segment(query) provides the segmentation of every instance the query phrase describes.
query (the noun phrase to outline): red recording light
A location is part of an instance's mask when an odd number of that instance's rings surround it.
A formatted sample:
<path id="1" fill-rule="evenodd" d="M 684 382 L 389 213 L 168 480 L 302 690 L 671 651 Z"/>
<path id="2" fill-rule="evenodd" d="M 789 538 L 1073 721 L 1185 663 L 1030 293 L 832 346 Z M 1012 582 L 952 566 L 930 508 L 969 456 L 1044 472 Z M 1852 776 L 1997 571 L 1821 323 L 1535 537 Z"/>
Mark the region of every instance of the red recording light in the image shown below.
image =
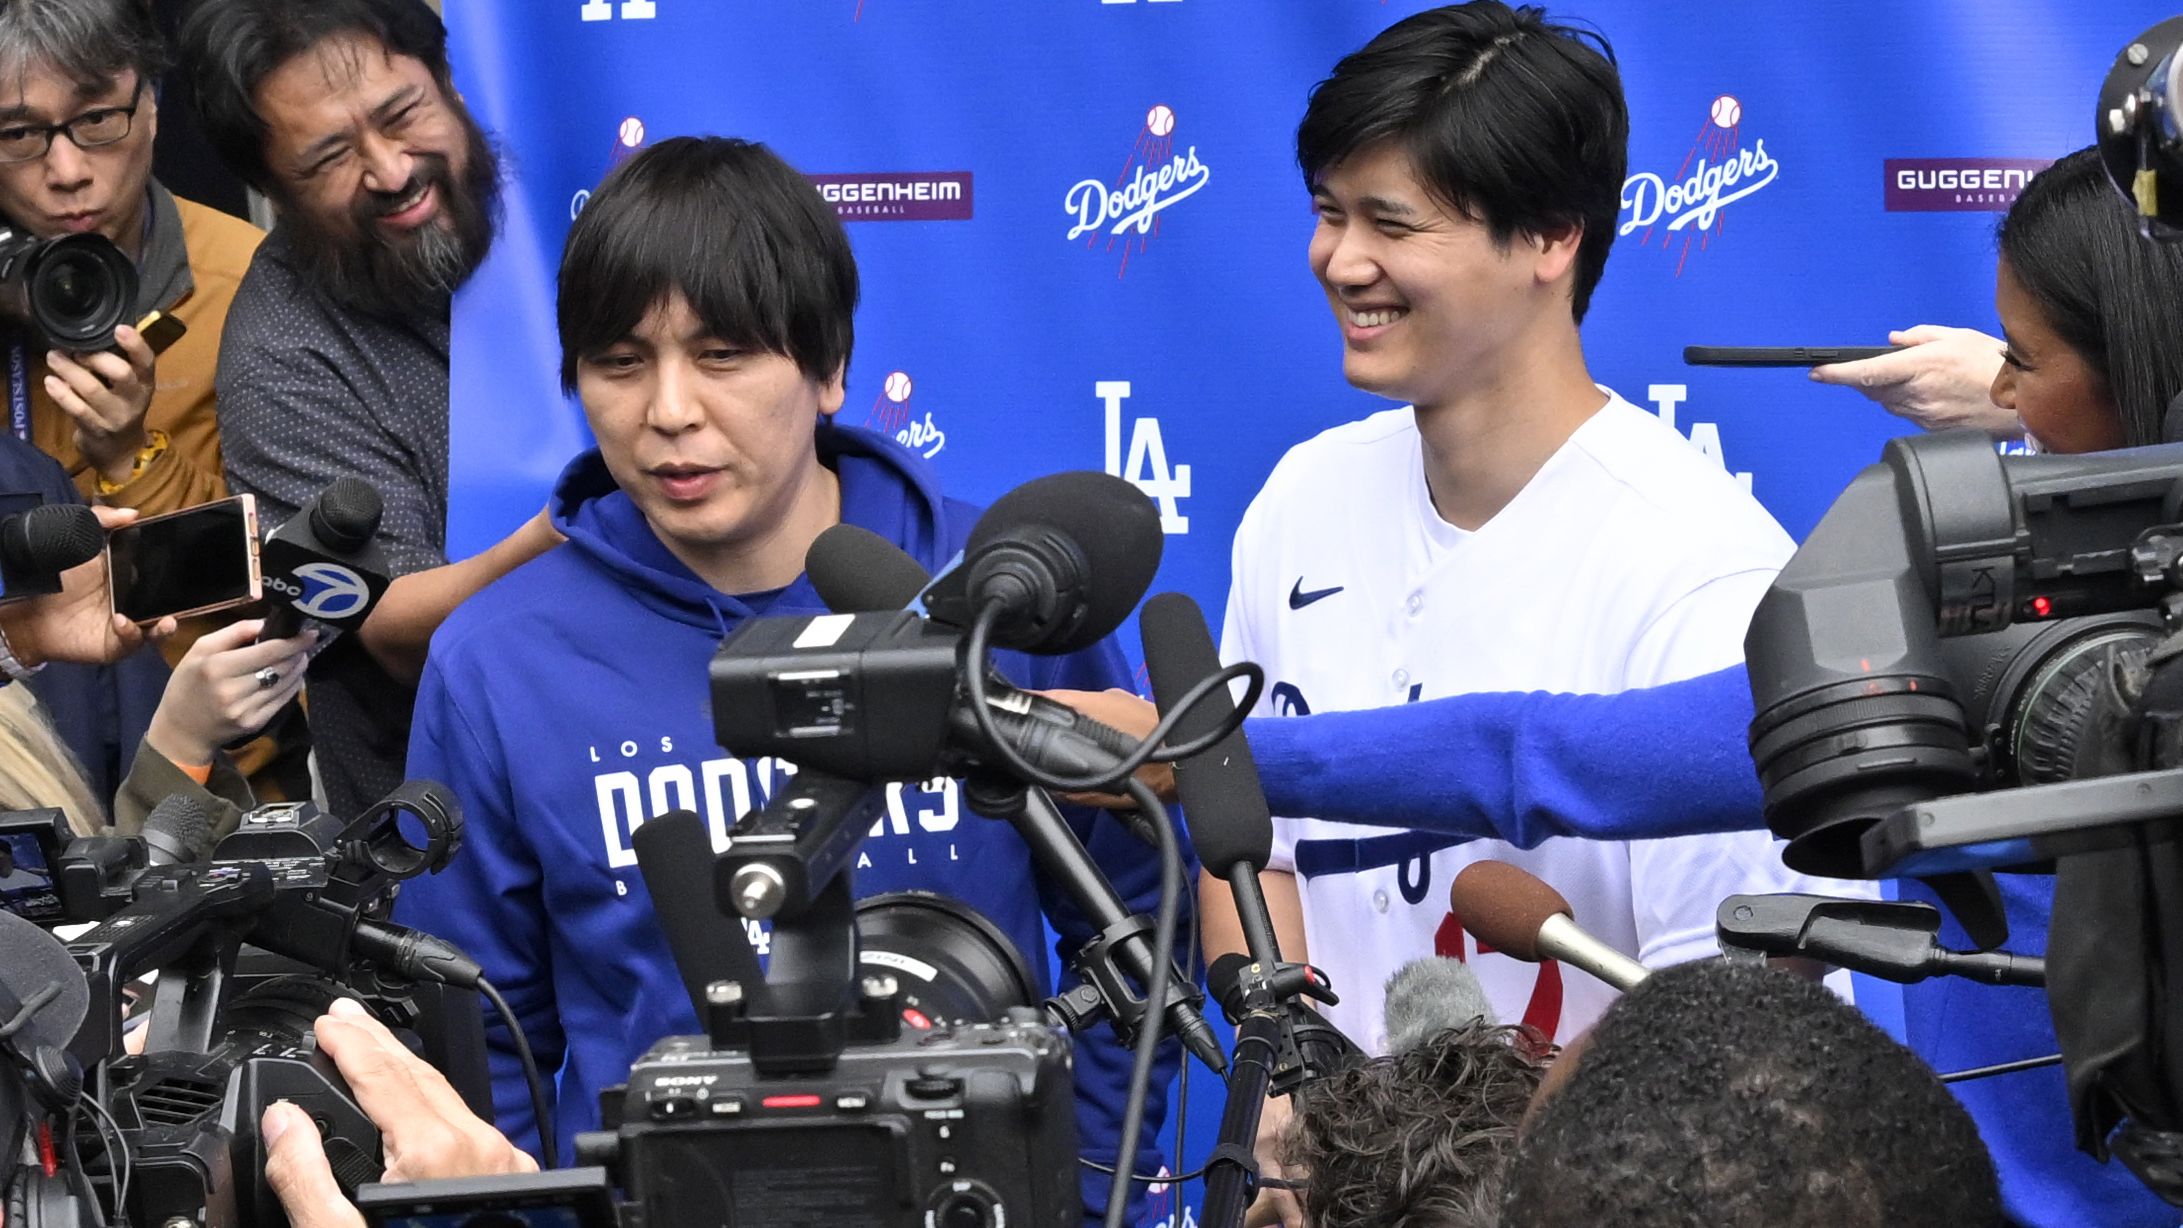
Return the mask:
<path id="1" fill-rule="evenodd" d="M 778 1095 L 765 1097 L 760 1103 L 766 1108 L 816 1108 L 822 1104 L 821 1096 L 814 1094 L 796 1094 L 794 1095 Z"/>
<path id="2" fill-rule="evenodd" d="M 929 1018 L 914 1008 L 904 1007 L 901 1013 L 903 1020 L 912 1028 L 920 1031 L 931 1030 L 933 1025 Z"/>
<path id="3" fill-rule="evenodd" d="M 2052 602 L 2047 596 L 2034 596 L 2030 603 L 2031 612 L 2037 617 L 2046 618 L 2052 611 Z"/>

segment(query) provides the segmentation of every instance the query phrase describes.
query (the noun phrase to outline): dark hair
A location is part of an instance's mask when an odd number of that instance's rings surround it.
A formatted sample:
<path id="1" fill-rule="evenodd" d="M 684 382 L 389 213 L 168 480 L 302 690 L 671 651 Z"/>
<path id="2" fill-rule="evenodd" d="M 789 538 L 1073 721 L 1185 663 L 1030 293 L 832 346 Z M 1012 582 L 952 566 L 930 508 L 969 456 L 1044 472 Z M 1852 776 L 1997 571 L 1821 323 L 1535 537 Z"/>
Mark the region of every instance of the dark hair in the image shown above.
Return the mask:
<path id="1" fill-rule="evenodd" d="M 42 63 L 66 78 L 87 94 L 105 90 L 123 73 L 133 70 L 147 89 L 155 88 L 166 61 L 164 45 L 147 0 L 7 0 L 0 4 L 0 75 L 21 75 Z"/>
<path id="2" fill-rule="evenodd" d="M 1610 1007 L 1579 1052 L 1570 1078 L 1536 1114 L 1507 1170 L 1506 1228 L 1613 1224 L 1646 1228 L 1982 1228 L 2002 1222 L 1996 1173 L 1969 1115 L 1922 1062 L 1820 984 L 1765 967 L 1706 960 L 1659 971 Z"/>
<path id="3" fill-rule="evenodd" d="M 1336 1072 L 1297 1093 L 1296 1110 L 1280 1146 L 1283 1167 L 1304 1177 L 1303 1205 L 1310 1228 L 1491 1228 L 1496 1223 L 1503 1169 L 1519 1123 L 1544 1070 L 1534 1058 L 1537 1034 L 1527 1029 L 1474 1022 L 1439 1033 L 1414 1048 Z"/>
<path id="4" fill-rule="evenodd" d="M 2170 400 L 2183 392 L 2183 246 L 2148 239 L 2138 232 L 2135 212 L 2110 181 L 2093 147 L 2070 154 L 2032 178 L 2002 219 L 1998 231 L 1999 251 L 2018 283 L 2037 304 L 2048 325 L 2104 380 L 2119 414 L 2126 444 L 2132 447 L 2164 442 L 2163 422 Z"/>
<path id="5" fill-rule="evenodd" d="M 1332 75 L 1314 88 L 1297 134 L 1297 157 L 1308 189 L 1316 190 L 1323 174 L 1366 146 L 1393 140 L 1408 154 L 1424 184 L 1445 203 L 1486 224 L 1497 241 L 1582 227 L 1571 302 L 1575 319 L 1581 323 L 1613 242 L 1627 166 L 1628 113 L 1611 47 L 1598 32 L 1549 23 L 1539 7 L 1510 8 L 1497 0 L 1477 0 L 1418 13 L 1394 25 L 1339 62 Z"/>
<path id="6" fill-rule="evenodd" d="M 848 238 L 836 214 L 812 183 L 762 144 L 720 137 L 676 137 L 652 146 L 612 170 L 586 204 L 568 233 L 559 274 L 557 310 L 564 390 L 575 388 L 577 363 L 629 336 L 656 305 L 678 292 L 710 333 L 725 342 L 788 356 L 812 380 L 825 381 L 848 365 L 860 284 Z"/>
<path id="7" fill-rule="evenodd" d="M 271 195 L 281 195 L 265 163 L 266 123 L 256 107 L 255 94 L 263 79 L 287 62 L 336 36 L 351 35 L 375 39 L 388 53 L 421 60 L 453 102 L 444 23 L 423 0 L 200 0 L 187 14 L 179 34 L 181 59 L 206 138 L 236 175 Z"/>

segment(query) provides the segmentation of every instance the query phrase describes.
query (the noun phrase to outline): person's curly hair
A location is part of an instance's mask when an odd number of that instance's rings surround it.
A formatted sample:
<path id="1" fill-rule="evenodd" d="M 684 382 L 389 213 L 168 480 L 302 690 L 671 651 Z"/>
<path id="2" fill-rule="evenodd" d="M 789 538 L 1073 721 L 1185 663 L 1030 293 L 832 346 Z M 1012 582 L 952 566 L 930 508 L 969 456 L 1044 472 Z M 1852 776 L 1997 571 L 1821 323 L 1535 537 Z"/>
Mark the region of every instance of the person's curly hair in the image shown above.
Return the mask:
<path id="1" fill-rule="evenodd" d="M 1705 961 L 1660 970 L 1612 1005 L 1589 1035 L 1568 1080 L 1535 1113 L 1506 1172 L 1505 1228 L 1966 1228 L 1997 1228 L 2004 1221 L 1994 1168 L 1970 1115 L 1923 1062 L 1823 986 L 1768 967 Z"/>
<path id="2" fill-rule="evenodd" d="M 1301 1090 L 1279 1156 L 1285 1169 L 1304 1178 L 1300 1198 L 1309 1228 L 1490 1228 L 1497 1220 L 1502 1172 L 1519 1123 L 1545 1068 L 1535 1056 L 1544 1047 L 1531 1029 L 1474 1022 L 1439 1033 L 1414 1049 L 1378 1058 L 1334 1074 Z"/>

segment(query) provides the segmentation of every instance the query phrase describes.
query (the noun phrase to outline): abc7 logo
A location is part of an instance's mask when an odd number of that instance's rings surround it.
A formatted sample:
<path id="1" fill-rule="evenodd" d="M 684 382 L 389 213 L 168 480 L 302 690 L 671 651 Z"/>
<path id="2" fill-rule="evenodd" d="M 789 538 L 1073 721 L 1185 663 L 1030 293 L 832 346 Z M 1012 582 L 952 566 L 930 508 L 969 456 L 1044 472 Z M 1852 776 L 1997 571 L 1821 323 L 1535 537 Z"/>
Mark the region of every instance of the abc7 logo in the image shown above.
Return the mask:
<path id="1" fill-rule="evenodd" d="M 266 587 L 285 596 L 298 612 L 310 617 L 328 620 L 338 620 L 358 614 L 370 601 L 370 587 L 363 577 L 350 569 L 326 562 L 311 562 L 295 568 L 293 578 L 272 574 L 265 579 Z"/>

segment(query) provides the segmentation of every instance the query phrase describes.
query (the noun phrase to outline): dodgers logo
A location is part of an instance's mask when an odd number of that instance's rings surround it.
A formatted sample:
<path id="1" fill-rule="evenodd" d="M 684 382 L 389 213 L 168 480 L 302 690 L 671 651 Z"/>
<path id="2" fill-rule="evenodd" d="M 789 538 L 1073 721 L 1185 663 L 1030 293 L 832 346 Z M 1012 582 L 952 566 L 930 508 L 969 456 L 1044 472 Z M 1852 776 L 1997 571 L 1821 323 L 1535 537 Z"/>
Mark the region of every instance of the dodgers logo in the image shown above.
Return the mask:
<path id="1" fill-rule="evenodd" d="M 1675 235 L 1681 235 L 1675 275 L 1680 276 L 1694 240 L 1702 248 L 1722 231 L 1723 208 L 1763 190 L 1777 178 L 1780 165 L 1766 152 L 1762 138 L 1745 149 L 1740 140 L 1741 103 L 1735 97 L 1723 94 L 1712 101 L 1708 118 L 1672 177 L 1645 171 L 1630 176 L 1624 184 L 1619 204 L 1628 212 L 1616 232 L 1623 237 L 1643 227 L 1640 246 L 1647 244 L 1655 228 L 1664 223 L 1662 251 L 1676 248 Z"/>
<path id="2" fill-rule="evenodd" d="M 919 420 L 911 403 L 914 382 L 906 372 L 898 370 L 890 373 L 883 382 L 881 392 L 866 415 L 864 425 L 892 436 L 900 443 L 927 459 L 935 458 L 944 448 L 947 434 L 936 424 L 929 408 Z"/>
<path id="3" fill-rule="evenodd" d="M 1177 118 L 1173 109 L 1162 103 L 1149 109 L 1128 159 L 1112 183 L 1096 178 L 1083 178 L 1065 192 L 1063 207 L 1075 219 L 1064 237 L 1069 242 L 1088 235 L 1087 246 L 1097 243 L 1103 232 L 1110 252 L 1118 241 L 1123 251 L 1118 278 L 1125 272 L 1132 249 L 1143 252 L 1158 232 L 1159 214 L 1203 190 L 1210 180 L 1210 167 L 1200 160 L 1194 144 L 1178 155 L 1173 149 Z"/>
<path id="4" fill-rule="evenodd" d="M 336 564 L 321 561 L 304 564 L 295 570 L 294 576 L 302 582 L 302 594 L 293 605 L 303 615 L 330 621 L 346 618 L 361 612 L 370 601 L 370 588 L 364 579 L 355 572 Z"/>

